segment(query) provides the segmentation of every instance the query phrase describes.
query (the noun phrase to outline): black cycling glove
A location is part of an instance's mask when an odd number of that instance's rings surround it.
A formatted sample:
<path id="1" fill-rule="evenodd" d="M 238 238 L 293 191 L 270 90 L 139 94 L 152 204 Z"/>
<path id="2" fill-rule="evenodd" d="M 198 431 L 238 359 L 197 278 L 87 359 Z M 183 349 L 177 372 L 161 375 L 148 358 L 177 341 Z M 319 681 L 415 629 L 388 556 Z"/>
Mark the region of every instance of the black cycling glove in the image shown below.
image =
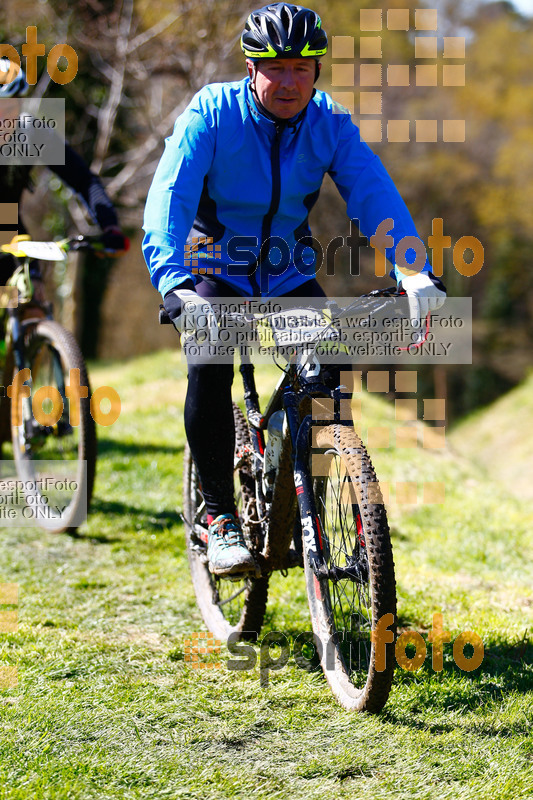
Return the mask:
<path id="1" fill-rule="evenodd" d="M 163 305 L 170 319 L 173 323 L 178 319 L 182 311 L 182 302 L 175 292 L 182 289 L 194 290 L 195 286 L 192 280 L 187 280 L 170 290 L 166 294 L 163 301 Z"/>
<path id="2" fill-rule="evenodd" d="M 104 229 L 101 236 L 101 240 L 106 250 L 113 251 L 118 255 L 119 254 L 127 251 L 130 245 L 129 238 L 116 226 L 111 226 Z"/>

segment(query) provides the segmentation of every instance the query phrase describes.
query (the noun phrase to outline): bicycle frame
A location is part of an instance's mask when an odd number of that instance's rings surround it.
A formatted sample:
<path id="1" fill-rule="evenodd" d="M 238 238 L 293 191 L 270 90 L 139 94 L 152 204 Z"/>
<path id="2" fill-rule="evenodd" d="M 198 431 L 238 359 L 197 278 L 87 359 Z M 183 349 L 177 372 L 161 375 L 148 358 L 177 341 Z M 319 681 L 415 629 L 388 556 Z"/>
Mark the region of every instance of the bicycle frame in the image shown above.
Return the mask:
<path id="1" fill-rule="evenodd" d="M 36 293 L 31 271 L 32 262 L 53 262 L 65 260 L 67 250 L 91 245 L 86 237 L 58 242 L 34 242 L 28 237 L 15 237 L 11 243 L 1 247 L 0 251 L 14 258 L 16 266 L 7 283 L 15 291 L 16 303 L 4 303 L 6 354 L 4 369 L 4 383 L 12 383 L 0 406 L 0 433 L 3 441 L 12 441 L 16 474 L 23 483 L 27 502 L 40 510 L 34 522 L 40 527 L 56 532 L 75 529 L 85 520 L 93 489 L 96 459 L 96 432 L 89 404 L 90 386 L 83 356 L 73 335 L 53 319 L 52 304 Z M 61 499 L 62 506 L 55 505 L 51 494 L 41 490 L 41 476 L 60 481 L 67 475 L 73 482 L 73 489 Z M 68 385 L 73 369 L 87 392 L 79 407 L 78 422 L 71 424 Z M 43 403 L 48 410 L 52 401 L 54 413 L 44 410 Z"/>
<path id="2" fill-rule="evenodd" d="M 265 440 L 264 433 L 273 414 L 283 408 L 286 414 L 291 445 L 292 471 L 305 546 L 314 573 L 317 578 L 327 577 L 328 573 L 322 553 L 322 535 L 313 492 L 313 478 L 309 471 L 308 460 L 312 427 L 335 424 L 352 425 L 341 419 L 340 400 L 352 396 L 340 386 L 331 389 L 322 381 L 322 368 L 313 349 L 310 353 L 297 346 L 292 357 L 267 404 L 265 412 L 261 412 L 254 377 L 255 368 L 246 349 L 242 350 L 240 371 L 242 376 L 247 420 L 253 448 L 253 464 L 252 471 L 255 479 L 257 508 L 263 547 L 269 533 L 269 522 L 272 504 L 263 491 Z M 356 306 L 370 314 L 380 309 L 393 298 L 405 294 L 393 288 L 377 290 L 356 300 L 344 310 L 331 301 L 327 301 L 333 318 L 338 321 Z M 306 414 L 300 420 L 300 410 L 307 397 L 310 401 L 318 397 L 334 399 L 334 414 L 332 419 L 322 421 L 313 419 L 312 414 Z M 278 552 L 275 557 L 268 553 L 260 554 L 258 559 L 262 574 L 268 574 L 274 570 L 294 566 L 298 561 L 288 547 L 282 558 Z M 327 340 L 338 340 L 332 321 L 329 326 L 329 334 L 322 332 L 314 343 L 316 347 Z M 254 320 L 245 314 L 231 313 L 225 317 L 249 324 Z M 164 309 L 160 305 L 160 323 L 171 323 Z M 301 309 L 315 313 L 317 309 Z M 277 474 L 272 493 L 274 495 L 277 479 Z"/>
<path id="3" fill-rule="evenodd" d="M 186 446 L 184 462 L 184 517 L 189 564 L 197 602 L 207 626 L 220 640 L 231 635 L 256 640 L 265 618 L 270 574 L 296 566 L 303 567 L 315 649 L 332 691 L 345 709 L 376 712 L 382 708 L 390 691 L 394 670 L 390 644 L 385 670 L 378 666 L 372 635 L 378 620 L 388 613 L 395 620 L 396 598 L 393 556 L 385 508 L 372 462 L 345 409 L 351 397 L 351 380 L 344 381 L 337 364 L 333 382 L 316 356 L 327 342 L 334 342 L 329 359 L 334 360 L 344 333 L 337 323 L 347 311 L 352 314 L 353 304 L 346 309 L 330 309 L 317 324 L 314 312 L 303 325 L 308 309 L 289 309 L 286 320 L 277 312 L 255 316 L 232 312 L 224 318 L 249 325 L 274 316 L 265 341 L 274 344 L 273 361 L 282 353 L 288 361 L 263 414 L 260 407 L 250 347 L 233 348 L 240 352 L 246 416 L 233 402 L 235 436 L 234 463 L 235 499 L 245 538 L 256 564 L 255 574 L 242 574 L 226 579 L 213 574 L 207 551 L 207 513 L 199 475 L 190 448 Z M 363 306 L 368 315 L 383 303 L 364 299 Z M 315 470 L 314 453 L 318 454 L 320 463 Z"/>
<path id="4" fill-rule="evenodd" d="M 333 425 L 353 425 L 340 417 L 340 400 L 352 397 L 342 386 L 328 387 L 322 379 L 322 368 L 316 356 L 316 349 L 327 341 L 339 341 L 339 335 L 334 325 L 356 309 L 370 315 L 381 309 L 394 298 L 406 294 L 392 287 L 374 291 L 357 299 L 342 310 L 334 301 L 326 301 L 331 319 L 327 327 L 321 329 L 314 339 L 306 341 L 307 348 L 296 344 L 289 362 L 266 406 L 265 412 L 261 413 L 254 375 L 255 370 L 247 348 L 234 347 L 241 356 L 240 372 L 243 380 L 246 415 L 253 451 L 252 471 L 255 482 L 257 517 L 250 524 L 261 526 L 261 546 L 256 556 L 262 575 L 301 563 L 287 544 L 286 552 L 281 553 L 278 544 L 275 555 L 269 552 L 268 539 L 277 536 L 270 523 L 272 514 L 276 511 L 275 503 L 271 502 L 277 486 L 278 474 L 268 498 L 263 489 L 265 444 L 264 433 L 273 414 L 280 410 L 285 411 L 291 445 L 291 465 L 305 548 L 314 573 L 317 578 L 329 577 L 322 553 L 322 531 L 314 497 L 313 478 L 309 471 L 310 436 L 313 427 Z M 300 411 L 304 402 L 318 397 L 334 399 L 334 416 L 327 420 L 317 420 L 307 413 L 300 420 Z M 277 316 L 277 312 L 257 316 L 231 312 L 223 316 L 226 321 L 238 321 L 250 326 L 255 321 Z M 160 324 L 170 324 L 170 319 L 161 304 L 159 318 Z M 251 454 L 239 453 L 234 468 Z M 316 313 L 316 308 L 293 309 L 291 315 L 299 311 Z"/>
<path id="5" fill-rule="evenodd" d="M 35 322 L 39 319 L 53 319 L 53 308 L 51 302 L 37 300 L 34 295 L 34 288 L 30 272 L 30 266 L 33 261 L 55 262 L 65 260 L 67 251 L 83 249 L 103 250 L 97 237 L 80 236 L 70 239 L 64 239 L 58 242 L 35 242 L 27 235 L 13 237 L 11 244 L 0 247 L 0 254 L 10 255 L 18 265 L 8 280 L 7 285 L 17 290 L 19 303 L 14 307 L 7 307 L 6 351 L 13 350 L 14 364 L 18 371 L 24 367 L 23 323 L 34 322 L 34 317 L 27 314 L 28 310 L 35 309 Z"/>
<path id="6" fill-rule="evenodd" d="M 16 288 L 19 292 L 19 300 L 16 307 L 10 307 L 6 309 L 8 323 L 6 327 L 6 351 L 12 350 L 13 354 L 14 365 L 19 372 L 24 366 L 24 331 L 23 322 L 27 322 L 30 318 L 25 315 L 29 309 L 35 309 L 37 313 L 36 317 L 40 319 L 44 318 L 52 319 L 52 307 L 50 303 L 36 301 L 33 295 L 33 285 L 31 280 L 30 271 L 31 258 L 25 257 L 23 263 L 19 265 L 8 281 L 8 285 Z"/>
<path id="7" fill-rule="evenodd" d="M 247 417 L 251 432 L 254 451 L 254 471 L 258 493 L 259 513 L 260 520 L 268 520 L 268 502 L 262 490 L 262 476 L 265 447 L 264 432 L 273 413 L 283 408 L 286 414 L 292 449 L 292 459 L 294 483 L 302 527 L 302 532 L 313 571 L 318 578 L 327 577 L 328 573 L 322 554 L 322 543 L 320 523 L 315 504 L 312 481 L 308 466 L 308 456 L 310 449 L 311 427 L 322 423 L 313 419 L 312 414 L 306 414 L 300 420 L 300 410 L 306 398 L 326 397 L 334 399 L 334 419 L 322 424 L 342 423 L 340 417 L 340 400 L 347 395 L 341 386 L 330 390 L 321 379 L 322 368 L 314 355 L 310 362 L 298 357 L 281 378 L 270 399 L 263 415 L 260 410 L 254 375 L 255 369 L 248 356 L 243 356 L 240 371 L 242 376 Z M 261 565 L 263 573 L 277 567 L 267 556 Z M 295 387 L 297 368 L 299 387 Z M 306 375 L 304 367 L 308 367 Z"/>

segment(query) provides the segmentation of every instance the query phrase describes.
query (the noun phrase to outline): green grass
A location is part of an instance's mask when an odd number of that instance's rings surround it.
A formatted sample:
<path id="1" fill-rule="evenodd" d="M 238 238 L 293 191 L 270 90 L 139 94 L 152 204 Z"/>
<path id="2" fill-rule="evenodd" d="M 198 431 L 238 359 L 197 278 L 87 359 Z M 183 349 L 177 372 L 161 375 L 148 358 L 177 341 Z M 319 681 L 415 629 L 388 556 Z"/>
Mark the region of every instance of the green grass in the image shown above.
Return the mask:
<path id="1" fill-rule="evenodd" d="M 459 424 L 453 433 L 452 440 L 459 453 L 465 454 L 474 453 L 476 461 L 484 471 L 485 476 L 517 496 L 533 500 L 533 483 L 530 478 L 533 467 L 533 373 L 527 380 L 488 407 L 473 413 Z"/>
<path id="2" fill-rule="evenodd" d="M 46 534 L 29 528 L 1 528 L 0 581 L 20 584 L 19 632 L 0 635 L 0 663 L 18 665 L 19 686 L 0 691 L 0 798 L 292 798 L 459 798 L 533 798 L 533 630 L 532 505 L 509 494 L 454 450 L 378 450 L 372 456 L 382 481 L 443 481 L 447 487 L 445 505 L 389 506 L 398 581 L 400 626 L 427 634 L 435 611 L 440 611 L 453 640 L 463 630 L 475 630 L 486 644 L 483 664 L 474 672 L 461 672 L 453 662 L 451 645 L 446 645 L 443 672 L 431 671 L 431 654 L 417 673 L 398 670 L 390 700 L 380 716 L 351 715 L 337 706 L 321 674 L 304 672 L 292 663 L 270 675 L 269 688 L 261 688 L 258 667 L 244 673 L 226 669 L 224 652 L 205 661 L 223 661 L 222 670 L 194 669 L 184 658 L 184 642 L 193 632 L 206 630 L 197 610 L 187 570 L 183 529 L 180 519 L 184 376 L 177 354 L 162 353 L 128 362 L 92 368 L 93 385 L 115 386 L 123 401 L 118 423 L 100 431 L 100 453 L 95 500 L 90 518 L 76 536 Z M 265 629 L 293 633 L 310 628 L 302 572 L 296 569 L 286 578 L 274 576 Z M 363 426 L 395 427 L 393 408 L 377 396 L 363 396 Z M 272 385 L 273 373 L 262 369 L 258 381 L 263 394 Z"/>

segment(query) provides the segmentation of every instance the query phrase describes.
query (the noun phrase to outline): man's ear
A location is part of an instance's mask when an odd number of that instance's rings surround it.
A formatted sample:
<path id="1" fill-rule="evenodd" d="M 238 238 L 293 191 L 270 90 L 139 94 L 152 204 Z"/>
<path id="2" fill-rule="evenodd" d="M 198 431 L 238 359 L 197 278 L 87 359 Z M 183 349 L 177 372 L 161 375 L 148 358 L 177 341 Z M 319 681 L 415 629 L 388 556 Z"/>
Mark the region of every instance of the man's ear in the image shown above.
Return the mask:
<path id="1" fill-rule="evenodd" d="M 246 65 L 248 72 L 250 78 L 253 78 L 254 64 L 250 59 L 246 59 Z"/>
<path id="2" fill-rule="evenodd" d="M 320 74 L 320 72 L 322 66 L 321 62 L 317 61 L 315 63 L 315 77 L 314 81 L 315 83 L 318 79 Z"/>

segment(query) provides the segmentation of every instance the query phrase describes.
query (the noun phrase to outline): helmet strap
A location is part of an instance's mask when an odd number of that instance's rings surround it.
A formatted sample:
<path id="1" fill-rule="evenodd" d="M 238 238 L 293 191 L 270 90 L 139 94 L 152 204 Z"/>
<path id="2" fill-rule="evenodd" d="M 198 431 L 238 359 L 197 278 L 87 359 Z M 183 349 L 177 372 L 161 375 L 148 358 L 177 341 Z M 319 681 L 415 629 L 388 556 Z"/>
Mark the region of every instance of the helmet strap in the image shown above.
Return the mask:
<path id="1" fill-rule="evenodd" d="M 255 103 L 259 112 L 272 121 L 277 123 L 285 121 L 277 117 L 267 110 L 261 102 L 258 96 L 256 89 L 255 83 L 257 71 L 257 62 L 253 61 L 253 66 L 252 75 L 250 79 L 250 89 L 252 94 L 254 98 Z"/>
<path id="2" fill-rule="evenodd" d="M 257 72 L 257 62 L 253 61 L 252 75 L 250 79 L 250 87 L 253 94 L 257 100 L 257 96 L 255 87 L 255 83 Z"/>

